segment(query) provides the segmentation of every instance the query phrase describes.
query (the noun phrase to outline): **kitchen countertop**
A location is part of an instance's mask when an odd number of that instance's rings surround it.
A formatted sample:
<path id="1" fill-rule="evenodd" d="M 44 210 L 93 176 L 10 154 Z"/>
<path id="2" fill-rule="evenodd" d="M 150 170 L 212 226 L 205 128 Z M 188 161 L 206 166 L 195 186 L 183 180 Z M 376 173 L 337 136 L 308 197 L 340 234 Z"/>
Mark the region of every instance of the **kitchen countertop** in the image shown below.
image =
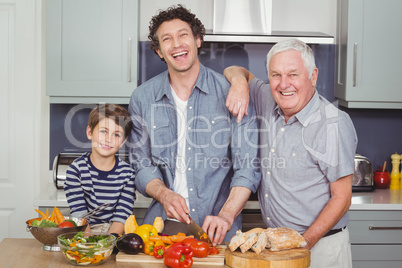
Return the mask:
<path id="1" fill-rule="evenodd" d="M 352 195 L 352 202 L 350 210 L 402 210 L 402 190 L 377 189 L 371 192 L 354 192 Z M 39 207 L 68 207 L 67 201 L 63 190 L 55 188 L 54 184 L 48 184 L 34 200 L 34 206 Z M 137 199 L 134 204 L 134 208 L 148 208 L 151 201 L 151 199 L 145 197 L 137 192 Z M 258 201 L 248 201 L 244 209 L 260 209 Z"/>
<path id="2" fill-rule="evenodd" d="M 54 252 L 46 251 L 42 249 L 43 244 L 35 239 L 5 238 L 0 242 L 0 262 L 1 266 L 17 268 L 22 267 L 47 267 L 68 268 L 75 267 L 68 263 L 60 252 Z M 116 254 L 113 254 L 108 261 L 99 266 L 103 268 L 112 268 L 116 267 L 123 268 L 128 267 L 133 268 L 152 268 L 167 267 L 162 264 L 152 263 L 116 262 Z M 205 267 L 205 265 L 193 265 L 192 267 L 196 268 Z M 229 267 L 224 265 L 217 266 L 215 265 L 211 267 Z"/>

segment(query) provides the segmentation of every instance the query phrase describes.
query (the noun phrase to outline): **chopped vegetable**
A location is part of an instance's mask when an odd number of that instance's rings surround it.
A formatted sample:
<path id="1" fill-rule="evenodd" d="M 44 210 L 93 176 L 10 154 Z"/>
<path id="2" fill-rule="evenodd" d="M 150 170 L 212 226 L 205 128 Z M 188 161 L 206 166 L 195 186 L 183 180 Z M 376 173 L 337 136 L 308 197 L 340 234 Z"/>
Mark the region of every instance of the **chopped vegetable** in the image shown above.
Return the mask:
<path id="1" fill-rule="evenodd" d="M 42 220 L 33 220 L 32 225 L 32 226 L 39 227 L 49 227 L 53 228 L 57 227 L 57 224 L 48 220 L 44 219 Z"/>
<path id="2" fill-rule="evenodd" d="M 56 206 L 53 210 L 54 213 L 55 211 L 55 217 L 57 221 L 57 223 L 62 223 L 65 219 L 61 212 L 60 211 Z"/>
<path id="3" fill-rule="evenodd" d="M 49 210 L 47 207 L 46 213 L 43 212 L 37 209 L 34 210 L 39 213 L 41 216 L 41 220 L 47 220 L 56 224 L 56 226 L 61 223 L 65 221 L 65 218 L 57 207 L 54 207 L 54 208 L 50 216 L 49 215 Z M 77 226 L 75 222 L 71 220 L 70 221 L 76 226 Z M 42 227 L 55 227 L 53 226 L 39 226 Z M 31 225 L 38 227 L 37 225 Z"/>
<path id="4" fill-rule="evenodd" d="M 97 235 L 86 237 L 83 236 L 83 232 L 79 232 L 71 239 L 64 237 L 60 237 L 59 239 L 62 245 L 63 245 L 69 248 L 60 247 L 63 253 L 72 264 L 77 264 L 81 265 L 94 264 L 98 263 L 105 259 L 112 253 L 113 249 L 113 242 L 111 242 L 109 236 L 103 235 Z M 89 242 L 92 245 L 88 245 Z"/>
<path id="5" fill-rule="evenodd" d="M 47 219 L 47 218 L 46 214 L 41 211 L 37 209 L 34 210 L 39 213 L 42 217 L 42 219 Z"/>
<path id="6" fill-rule="evenodd" d="M 215 255 L 219 254 L 219 250 L 214 246 L 213 246 L 210 248 L 209 255 Z"/>

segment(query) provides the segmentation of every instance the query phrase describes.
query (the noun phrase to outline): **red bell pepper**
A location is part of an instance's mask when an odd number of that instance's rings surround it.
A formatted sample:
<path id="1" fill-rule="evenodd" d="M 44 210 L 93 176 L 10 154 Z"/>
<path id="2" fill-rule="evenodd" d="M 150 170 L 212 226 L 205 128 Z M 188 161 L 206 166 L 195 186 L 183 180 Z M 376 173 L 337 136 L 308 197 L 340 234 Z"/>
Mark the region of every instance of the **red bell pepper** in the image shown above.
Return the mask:
<path id="1" fill-rule="evenodd" d="M 158 259 L 163 258 L 165 253 L 165 247 L 162 245 L 158 245 L 160 246 L 155 246 L 153 249 L 153 256 Z"/>
<path id="2" fill-rule="evenodd" d="M 165 251 L 164 258 L 165 256 L 164 263 L 165 265 L 172 268 L 188 268 L 192 266 L 193 262 L 193 252 L 190 247 L 186 246 L 185 246 L 179 242 L 174 244 L 169 248 Z"/>

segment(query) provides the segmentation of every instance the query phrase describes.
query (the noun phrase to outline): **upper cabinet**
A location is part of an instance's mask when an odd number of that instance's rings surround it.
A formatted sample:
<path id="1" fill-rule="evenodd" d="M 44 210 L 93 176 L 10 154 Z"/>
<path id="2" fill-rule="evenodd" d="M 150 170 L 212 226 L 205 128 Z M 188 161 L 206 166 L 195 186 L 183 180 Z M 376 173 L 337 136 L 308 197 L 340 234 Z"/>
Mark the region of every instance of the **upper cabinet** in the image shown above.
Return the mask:
<path id="1" fill-rule="evenodd" d="M 102 102 L 127 103 L 131 94 L 137 85 L 138 61 L 138 0 L 47 0 L 46 5 L 46 81 L 47 93 L 50 97 L 50 101 L 54 103 L 85 103 Z"/>
<path id="2" fill-rule="evenodd" d="M 336 72 L 335 95 L 339 100 L 340 105 L 351 108 L 367 108 L 402 109 L 401 69 L 402 55 L 401 45 L 402 41 L 401 29 L 402 23 L 402 17 L 399 13 L 402 9 L 402 0 L 338 0 L 338 24 Z"/>

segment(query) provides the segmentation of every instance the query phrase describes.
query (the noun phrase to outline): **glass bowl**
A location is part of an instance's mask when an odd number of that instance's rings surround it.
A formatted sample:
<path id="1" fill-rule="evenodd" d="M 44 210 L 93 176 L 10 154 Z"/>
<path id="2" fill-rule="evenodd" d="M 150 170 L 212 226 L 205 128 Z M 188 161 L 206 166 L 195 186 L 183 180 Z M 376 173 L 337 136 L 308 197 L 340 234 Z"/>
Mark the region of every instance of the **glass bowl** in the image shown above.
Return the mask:
<path id="1" fill-rule="evenodd" d="M 73 265 L 87 266 L 91 266 L 98 265 L 104 263 L 108 260 L 112 253 L 116 242 L 116 238 L 114 235 L 103 233 L 73 232 L 75 233 L 68 233 L 60 235 L 57 238 L 59 247 L 61 252 L 67 261 L 69 263 Z"/>

